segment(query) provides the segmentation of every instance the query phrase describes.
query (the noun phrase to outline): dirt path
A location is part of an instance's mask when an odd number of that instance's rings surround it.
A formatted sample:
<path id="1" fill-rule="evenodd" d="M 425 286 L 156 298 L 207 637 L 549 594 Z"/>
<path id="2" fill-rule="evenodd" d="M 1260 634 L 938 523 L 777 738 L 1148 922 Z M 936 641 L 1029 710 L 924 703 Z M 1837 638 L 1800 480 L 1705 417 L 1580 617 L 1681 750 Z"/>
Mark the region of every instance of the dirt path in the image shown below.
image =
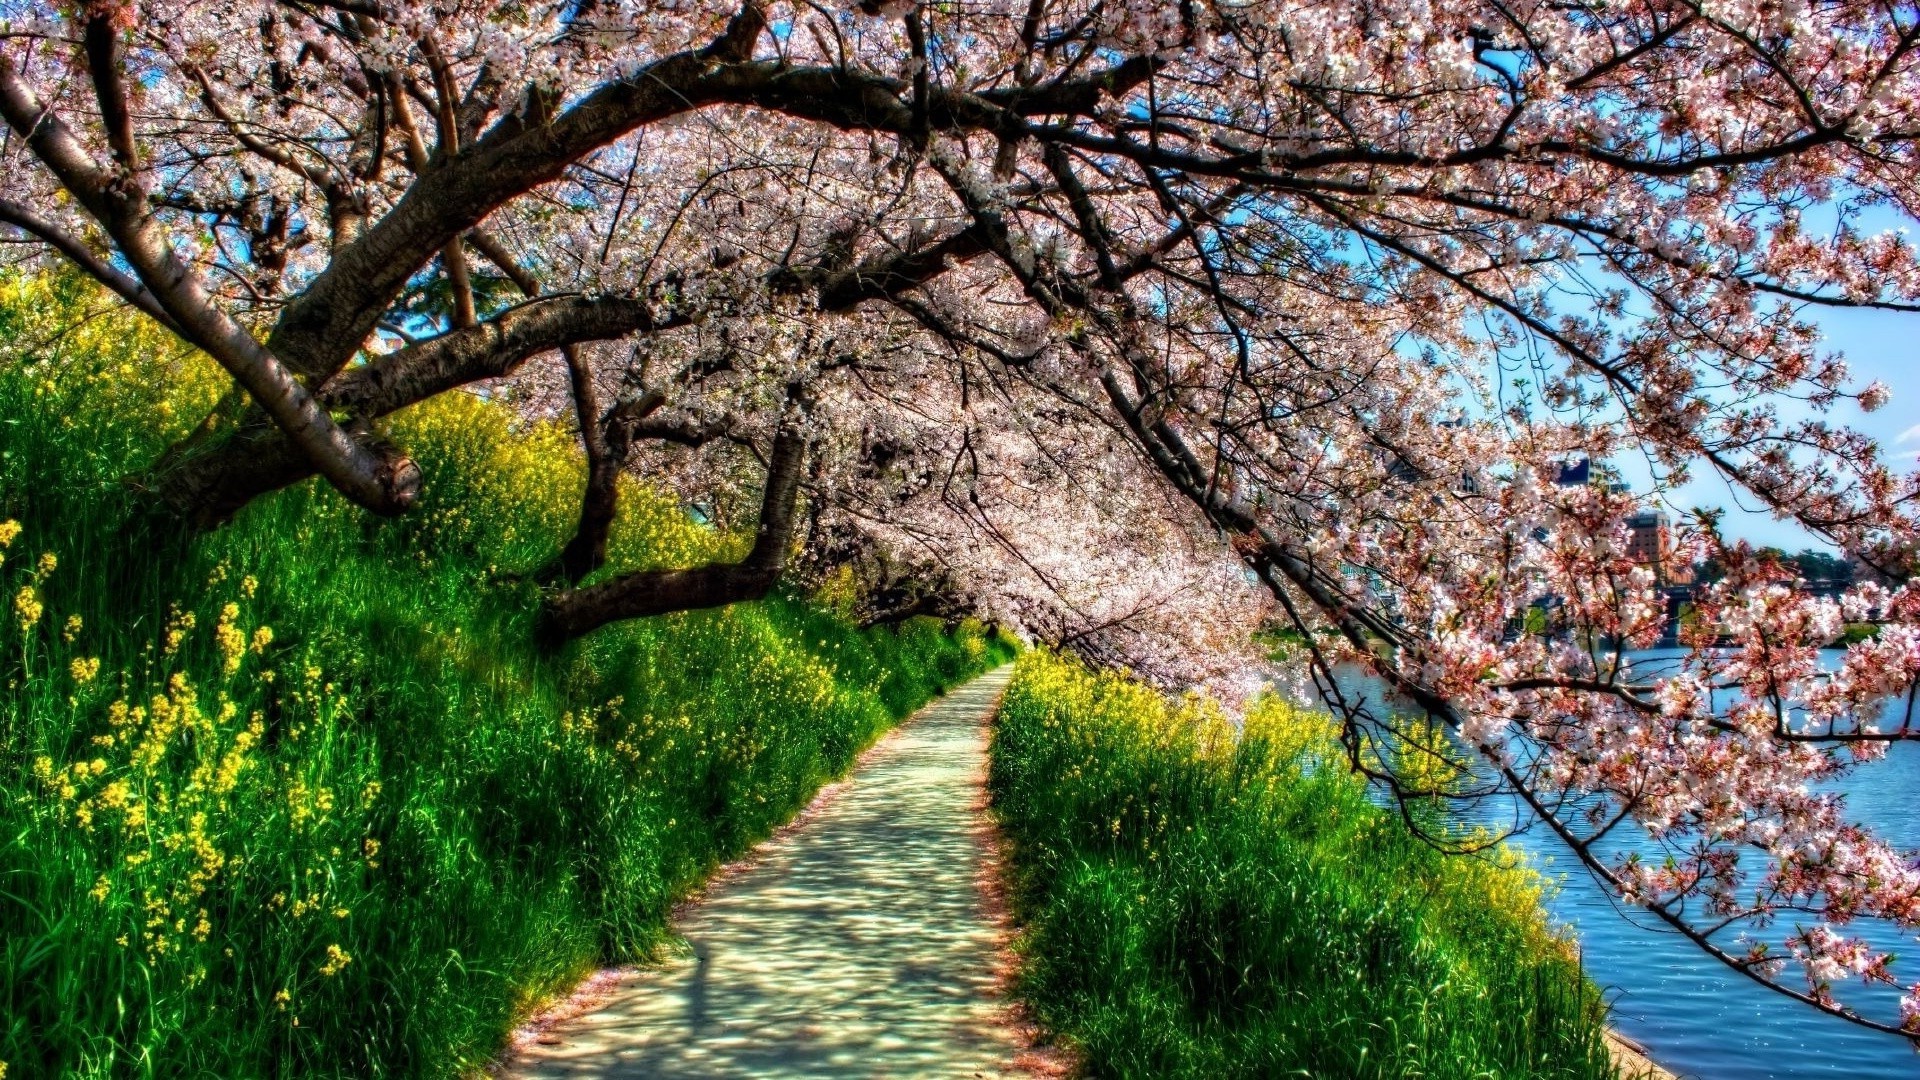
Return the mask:
<path id="1" fill-rule="evenodd" d="M 537 1024 L 523 1033 L 502 1073 L 521 1080 L 573 1078 L 991 1077 L 1021 1075 L 1012 1064 L 1020 1048 L 998 997 L 1001 929 L 982 883 L 987 865 L 980 818 L 987 743 L 986 724 L 1011 675 L 1010 666 L 977 679 L 918 713 L 869 752 L 849 782 L 830 794 L 738 871 L 726 874 L 676 921 L 685 953 L 663 967 L 605 973 L 576 995 L 565 1019 Z"/>

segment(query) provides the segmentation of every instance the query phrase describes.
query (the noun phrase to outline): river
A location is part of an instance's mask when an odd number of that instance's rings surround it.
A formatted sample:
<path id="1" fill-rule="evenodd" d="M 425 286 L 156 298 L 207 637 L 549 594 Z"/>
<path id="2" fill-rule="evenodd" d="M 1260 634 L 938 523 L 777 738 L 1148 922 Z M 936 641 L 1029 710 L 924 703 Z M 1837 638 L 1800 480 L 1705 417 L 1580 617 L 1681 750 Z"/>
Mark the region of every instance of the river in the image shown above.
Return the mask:
<path id="1" fill-rule="evenodd" d="M 1621 905 L 1544 829 L 1534 828 L 1513 839 L 1560 887 L 1546 902 L 1553 916 L 1574 930 L 1588 974 L 1609 994 L 1615 1028 L 1646 1046 L 1652 1058 L 1677 1073 L 1709 1080 L 1769 1080 L 1804 1077 L 1844 1077 L 1871 1080 L 1920 1077 L 1920 1056 L 1901 1038 L 1874 1032 L 1798 1004 L 1720 965 L 1646 914 Z M 1906 849 L 1920 848 L 1920 744 L 1896 745 L 1885 760 L 1862 767 L 1840 786 L 1855 817 Z M 1907 957 L 1895 969 L 1909 981 L 1920 981 L 1920 945 L 1885 926 L 1860 923 L 1848 930 Z M 1842 1000 L 1881 1020 L 1896 1018 L 1898 991 L 1853 984 L 1836 989 Z M 1344 692 L 1382 700 L 1381 685 L 1357 670 L 1342 676 Z M 1475 807 L 1473 818 L 1510 827 L 1514 817 L 1513 803 Z M 1633 655 L 1643 672 L 1680 653 L 1656 650 Z M 1617 855 L 1636 839 L 1624 836 Z M 1768 939 L 1785 936 L 1776 926 Z"/>

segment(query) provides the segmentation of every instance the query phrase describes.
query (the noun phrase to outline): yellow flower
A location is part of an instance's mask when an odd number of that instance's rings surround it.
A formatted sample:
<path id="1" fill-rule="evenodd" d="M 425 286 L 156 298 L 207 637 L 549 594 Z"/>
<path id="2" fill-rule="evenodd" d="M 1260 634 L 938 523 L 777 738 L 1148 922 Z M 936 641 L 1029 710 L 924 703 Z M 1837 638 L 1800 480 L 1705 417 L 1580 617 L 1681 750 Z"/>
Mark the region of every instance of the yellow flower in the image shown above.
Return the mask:
<path id="1" fill-rule="evenodd" d="M 237 671 L 246 648 L 247 640 L 245 633 L 235 625 L 240 611 L 237 604 L 229 602 L 224 606 L 214 632 L 216 641 L 223 655 L 223 672 L 230 676 Z"/>
<path id="2" fill-rule="evenodd" d="M 251 651 L 256 655 L 262 655 L 273 639 L 273 630 L 267 626 L 261 626 L 254 631 L 250 645 Z"/>
<path id="3" fill-rule="evenodd" d="M 39 620 L 44 610 L 33 587 L 29 585 L 21 588 L 14 599 L 14 608 L 22 631 L 30 630 Z"/>
<path id="4" fill-rule="evenodd" d="M 327 946 L 327 958 L 320 967 L 319 971 L 323 976 L 330 977 L 342 970 L 352 961 L 352 957 L 335 943 Z"/>
<path id="5" fill-rule="evenodd" d="M 274 1000 L 277 1006 L 281 1011 L 285 1011 L 292 998 L 291 992 L 283 988 L 274 995 Z"/>
<path id="6" fill-rule="evenodd" d="M 165 635 L 164 655 L 173 655 L 179 648 L 187 635 L 196 625 L 196 614 L 191 611 L 179 612 L 176 606 Z"/>
<path id="7" fill-rule="evenodd" d="M 259 582 L 253 575 L 248 575 L 243 578 L 241 585 L 241 590 L 244 597 L 251 599 L 256 594 Z"/>
<path id="8" fill-rule="evenodd" d="M 108 877 L 104 874 L 99 876 L 89 894 L 92 899 L 97 902 L 104 902 L 110 891 L 110 883 Z"/>
<path id="9" fill-rule="evenodd" d="M 58 563 L 56 555 L 51 552 L 43 552 L 38 559 L 36 570 L 36 577 L 44 578 L 50 575 L 56 570 Z"/>
<path id="10" fill-rule="evenodd" d="M 79 635 L 83 627 L 83 621 L 81 616 L 76 613 L 67 617 L 62 633 L 62 640 L 70 643 Z"/>
<path id="11" fill-rule="evenodd" d="M 8 547 L 22 532 L 22 527 L 18 521 L 10 519 L 0 524 L 0 548 Z"/>
<path id="12" fill-rule="evenodd" d="M 84 685 L 92 681 L 99 673 L 101 660 L 95 656 L 94 658 L 76 658 L 71 661 L 69 667 L 70 673 L 73 679 L 77 684 Z"/>

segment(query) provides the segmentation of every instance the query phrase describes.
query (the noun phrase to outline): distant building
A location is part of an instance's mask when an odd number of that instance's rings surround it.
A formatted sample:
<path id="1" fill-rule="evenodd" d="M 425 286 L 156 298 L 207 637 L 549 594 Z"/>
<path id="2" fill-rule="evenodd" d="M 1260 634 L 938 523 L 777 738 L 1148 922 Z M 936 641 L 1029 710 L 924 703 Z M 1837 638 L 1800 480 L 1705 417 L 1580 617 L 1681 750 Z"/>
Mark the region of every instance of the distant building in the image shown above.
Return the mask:
<path id="1" fill-rule="evenodd" d="M 1628 558 L 1635 563 L 1652 568 L 1659 583 L 1666 585 L 1684 585 L 1692 583 L 1694 576 L 1692 567 L 1680 564 L 1675 560 L 1672 548 L 1670 522 L 1663 511 L 1649 510 L 1635 514 L 1629 521 Z"/>
<path id="2" fill-rule="evenodd" d="M 1588 484 L 1591 478 L 1591 458 L 1583 458 L 1561 462 L 1554 482 L 1557 486 L 1564 487 L 1582 486 Z"/>
<path id="3" fill-rule="evenodd" d="M 1628 522 L 1630 532 L 1628 550 L 1628 557 L 1638 565 L 1660 565 L 1666 561 L 1669 524 L 1666 514 L 1660 511 L 1643 511 L 1634 515 Z"/>

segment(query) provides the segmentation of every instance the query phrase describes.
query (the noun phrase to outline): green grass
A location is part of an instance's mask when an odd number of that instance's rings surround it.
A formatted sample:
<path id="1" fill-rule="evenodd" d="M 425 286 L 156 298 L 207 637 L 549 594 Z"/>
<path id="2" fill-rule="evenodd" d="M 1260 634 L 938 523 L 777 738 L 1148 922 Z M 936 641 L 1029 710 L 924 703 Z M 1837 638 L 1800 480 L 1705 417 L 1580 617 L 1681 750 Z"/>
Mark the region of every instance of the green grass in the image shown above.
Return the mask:
<path id="1" fill-rule="evenodd" d="M 429 492 L 418 512 L 397 521 L 372 520 L 311 483 L 259 502 L 218 532 L 191 536 L 148 514 L 125 483 L 213 402 L 219 373 L 126 316 L 81 317 L 99 298 L 67 282 L 0 278 L 0 521 L 18 521 L 0 566 L 0 1060 L 17 1076 L 450 1076 L 470 1072 L 498 1049 L 516 1016 L 598 964 L 645 957 L 662 939 L 669 905 L 795 812 L 884 728 L 928 698 L 1010 653 L 1008 643 L 974 625 L 861 632 L 827 606 L 796 596 L 615 626 L 553 653 L 533 645 L 537 590 L 516 574 L 548 558 L 566 538 L 582 473 L 564 432 L 516 427 L 504 409 L 461 395 L 396 418 L 397 434 L 424 466 Z M 693 525 L 669 499 L 633 485 L 613 542 L 619 568 L 692 561 L 740 549 L 741 541 Z"/>
<path id="2" fill-rule="evenodd" d="M 1601 1078 L 1615 1075 L 1601 1037 L 1606 1011 L 1565 942 L 1551 932 L 1538 905 L 1539 880 L 1507 856 L 1486 860 L 1447 857 L 1415 839 L 1398 817 L 1369 802 L 1364 785 L 1342 766 L 1327 717 L 1269 700 L 1254 708 L 1241 735 L 1199 700 L 1173 706 L 1142 686 L 1037 650 L 1022 655 L 995 730 L 990 779 L 993 803 L 1010 843 L 1016 913 L 1023 927 L 1018 991 L 1042 1025 L 1080 1052 L 1088 1075 L 1104 1077 Z"/>

